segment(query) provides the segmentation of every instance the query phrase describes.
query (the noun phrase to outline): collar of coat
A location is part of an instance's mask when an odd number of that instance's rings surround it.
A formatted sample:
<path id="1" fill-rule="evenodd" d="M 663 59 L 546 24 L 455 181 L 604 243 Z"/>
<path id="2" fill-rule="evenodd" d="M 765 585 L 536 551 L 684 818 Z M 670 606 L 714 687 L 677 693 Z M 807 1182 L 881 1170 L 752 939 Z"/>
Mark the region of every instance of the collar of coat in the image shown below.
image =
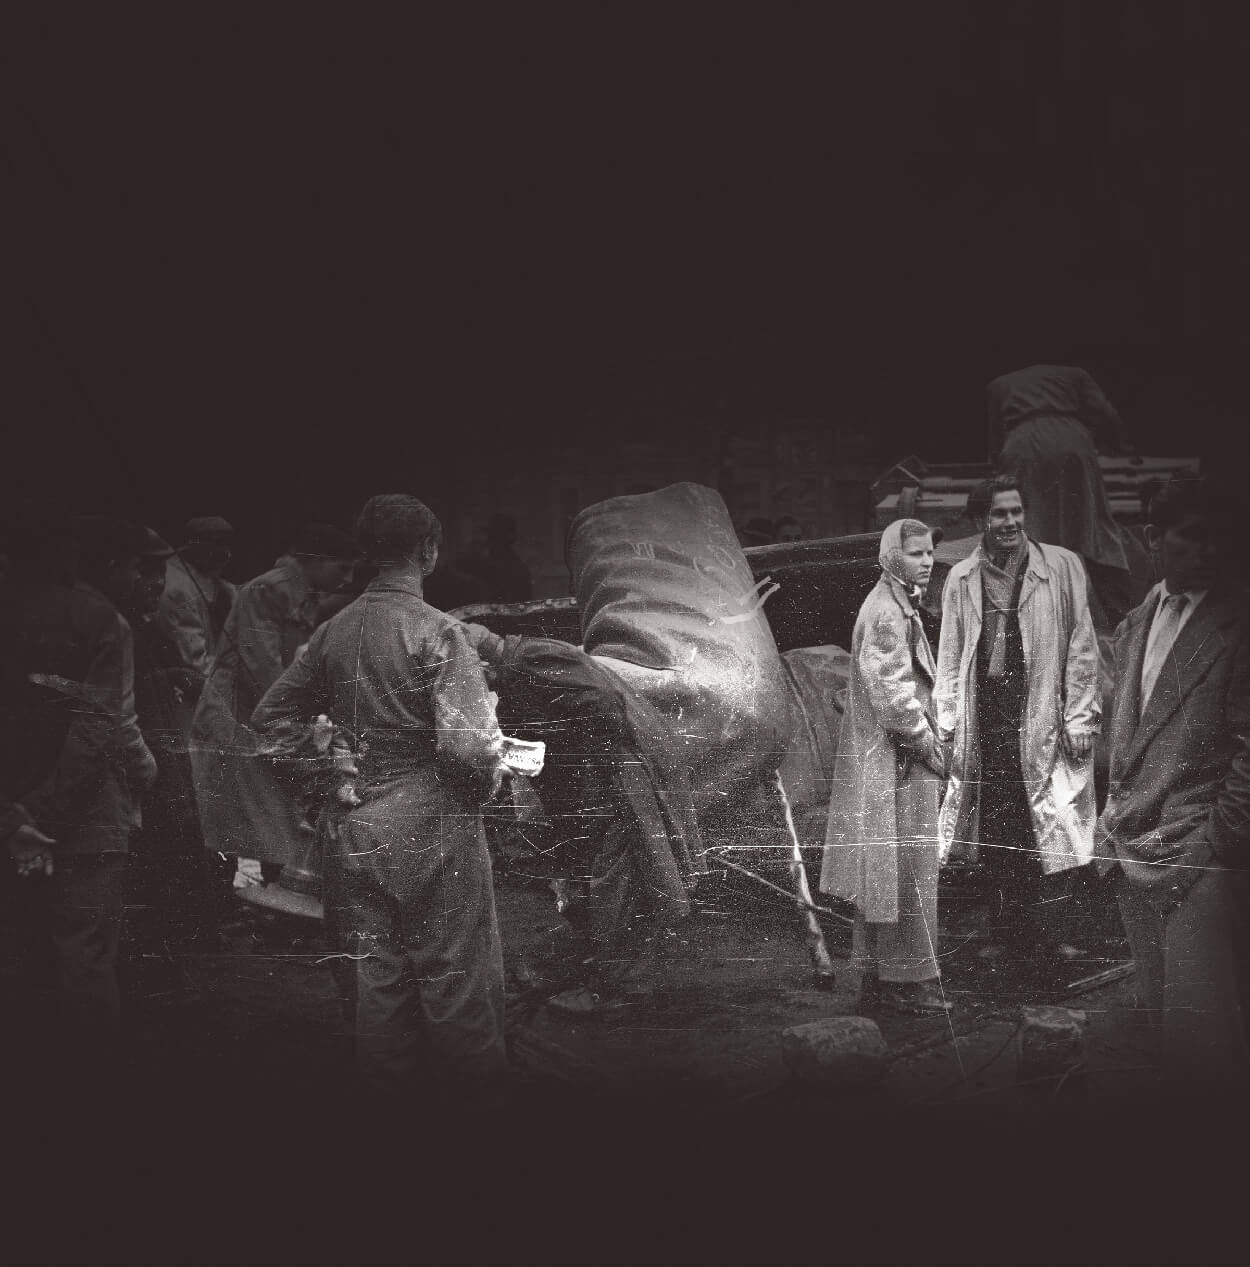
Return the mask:
<path id="1" fill-rule="evenodd" d="M 382 574 L 370 581 L 365 588 L 366 592 L 376 593 L 385 592 L 403 593 L 424 602 L 423 586 L 420 580 L 409 576 L 398 574 Z"/>
<path id="2" fill-rule="evenodd" d="M 931 686 L 936 680 L 936 666 L 928 639 L 921 620 L 918 605 L 901 582 L 890 574 L 883 573 L 882 578 L 892 597 L 910 623 L 908 627 L 913 659 L 927 676 Z"/>
<path id="3" fill-rule="evenodd" d="M 983 616 L 983 594 L 981 585 L 971 583 L 974 579 L 979 581 L 981 566 L 988 557 L 982 544 L 978 544 L 971 554 L 961 563 L 952 568 L 950 578 L 967 585 L 969 600 L 978 625 Z M 1044 547 L 1031 538 L 1027 538 L 1028 552 L 1025 574 L 1019 598 L 1019 607 L 1023 609 L 1038 584 L 1050 582 L 1051 564 L 1046 552 L 1057 547 Z"/>
<path id="4" fill-rule="evenodd" d="M 1246 594 L 1232 585 L 1211 589 L 1178 635 L 1145 709 L 1140 708 L 1141 677 L 1146 644 L 1159 600 L 1157 589 L 1124 619 L 1116 633 L 1117 686 L 1111 731 L 1112 779 L 1122 780 L 1141 758 L 1154 735 L 1167 724 L 1246 624 Z"/>

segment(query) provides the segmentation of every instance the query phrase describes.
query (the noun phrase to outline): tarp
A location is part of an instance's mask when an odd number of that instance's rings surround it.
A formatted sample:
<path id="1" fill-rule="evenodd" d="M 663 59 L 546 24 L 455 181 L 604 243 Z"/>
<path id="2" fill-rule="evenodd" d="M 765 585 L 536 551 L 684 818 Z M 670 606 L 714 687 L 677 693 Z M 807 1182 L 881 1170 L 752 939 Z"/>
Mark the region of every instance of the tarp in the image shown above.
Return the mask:
<path id="1" fill-rule="evenodd" d="M 715 489 L 682 482 L 648 494 L 615 498 L 584 509 L 571 524 L 568 556 L 581 616 L 584 648 L 672 720 L 690 771 L 696 808 L 705 827 L 722 814 L 733 815 L 767 783 L 790 746 L 794 723 L 787 678 L 763 609 L 764 582 L 757 583 L 740 549 L 727 508 Z"/>

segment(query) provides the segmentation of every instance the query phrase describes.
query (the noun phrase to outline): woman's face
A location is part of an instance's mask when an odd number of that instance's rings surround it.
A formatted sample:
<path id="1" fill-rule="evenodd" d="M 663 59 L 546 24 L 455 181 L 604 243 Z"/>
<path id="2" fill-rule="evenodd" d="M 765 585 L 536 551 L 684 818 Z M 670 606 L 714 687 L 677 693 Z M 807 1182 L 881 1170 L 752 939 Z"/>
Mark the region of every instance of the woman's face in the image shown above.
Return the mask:
<path id="1" fill-rule="evenodd" d="M 903 579 L 910 585 L 927 586 L 932 572 L 934 549 L 931 533 L 906 536 L 901 543 L 901 552 Z"/>

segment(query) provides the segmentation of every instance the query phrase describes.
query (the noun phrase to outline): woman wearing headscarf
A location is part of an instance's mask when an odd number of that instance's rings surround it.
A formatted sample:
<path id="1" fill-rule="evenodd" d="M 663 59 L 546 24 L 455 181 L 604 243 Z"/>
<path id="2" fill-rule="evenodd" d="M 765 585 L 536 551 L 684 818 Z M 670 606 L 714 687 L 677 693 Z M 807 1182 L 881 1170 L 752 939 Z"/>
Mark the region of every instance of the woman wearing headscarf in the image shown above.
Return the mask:
<path id="1" fill-rule="evenodd" d="M 918 611 L 933 565 L 933 541 L 929 527 L 912 518 L 892 522 L 882 534 L 879 558 L 882 575 L 860 609 L 852 638 L 850 678 L 835 764 L 820 885 L 821 891 L 854 904 L 856 911 L 852 956 L 864 973 L 861 1006 L 925 1013 L 948 1011 L 940 989 L 937 957 L 938 811 L 946 760 L 929 703 L 937 669 Z"/>

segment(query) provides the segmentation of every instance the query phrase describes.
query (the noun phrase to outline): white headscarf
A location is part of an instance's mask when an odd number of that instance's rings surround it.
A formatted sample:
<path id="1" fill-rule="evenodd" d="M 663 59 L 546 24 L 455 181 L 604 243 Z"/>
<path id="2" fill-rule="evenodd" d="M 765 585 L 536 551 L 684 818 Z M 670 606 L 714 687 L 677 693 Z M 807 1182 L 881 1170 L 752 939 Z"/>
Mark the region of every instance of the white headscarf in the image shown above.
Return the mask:
<path id="1" fill-rule="evenodd" d="M 906 518 L 891 522 L 882 533 L 879 552 L 879 563 L 884 573 L 899 583 L 915 602 L 923 596 L 923 587 L 906 581 L 903 548 L 904 538 L 911 536 L 929 535 L 932 530 L 918 519 Z"/>

